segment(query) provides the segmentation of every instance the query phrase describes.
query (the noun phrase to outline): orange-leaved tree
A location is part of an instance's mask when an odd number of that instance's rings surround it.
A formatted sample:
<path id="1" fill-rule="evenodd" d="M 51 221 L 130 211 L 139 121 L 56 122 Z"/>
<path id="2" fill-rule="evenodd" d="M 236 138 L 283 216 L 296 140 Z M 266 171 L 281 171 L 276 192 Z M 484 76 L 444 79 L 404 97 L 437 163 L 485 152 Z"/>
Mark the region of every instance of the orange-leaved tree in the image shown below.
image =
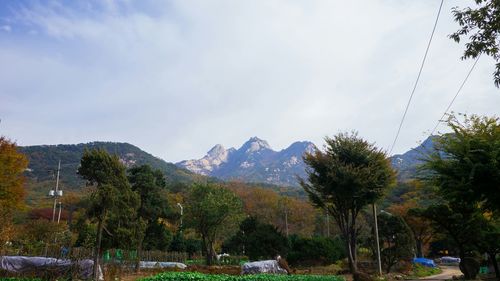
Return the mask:
<path id="1" fill-rule="evenodd" d="M 12 217 L 14 213 L 23 207 L 25 191 L 24 190 L 24 178 L 23 173 L 27 167 L 28 161 L 26 156 L 17 151 L 16 144 L 4 137 L 0 137 L 0 221 L 0 225 L 3 225 L 0 229 L 0 248 L 7 243 L 12 237 L 14 231 L 13 228 Z"/>

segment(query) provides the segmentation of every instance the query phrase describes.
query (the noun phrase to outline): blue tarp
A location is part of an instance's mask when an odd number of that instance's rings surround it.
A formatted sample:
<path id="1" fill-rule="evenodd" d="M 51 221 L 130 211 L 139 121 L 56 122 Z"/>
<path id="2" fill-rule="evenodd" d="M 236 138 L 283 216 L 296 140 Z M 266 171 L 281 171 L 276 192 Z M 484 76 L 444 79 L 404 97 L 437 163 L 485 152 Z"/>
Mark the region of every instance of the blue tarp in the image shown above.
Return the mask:
<path id="1" fill-rule="evenodd" d="M 415 263 L 423 265 L 429 267 L 436 267 L 436 266 L 433 260 L 424 258 L 414 258 L 413 261 L 413 263 Z"/>

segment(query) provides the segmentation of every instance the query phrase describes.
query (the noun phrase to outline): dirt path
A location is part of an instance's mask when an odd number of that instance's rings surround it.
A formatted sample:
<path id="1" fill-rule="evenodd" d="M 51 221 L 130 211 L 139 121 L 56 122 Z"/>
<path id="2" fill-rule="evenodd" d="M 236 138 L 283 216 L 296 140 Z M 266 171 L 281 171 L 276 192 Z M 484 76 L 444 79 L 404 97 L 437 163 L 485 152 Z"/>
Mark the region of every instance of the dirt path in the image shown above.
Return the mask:
<path id="1" fill-rule="evenodd" d="M 461 271 L 459 270 L 458 266 L 440 266 L 441 270 L 442 268 L 442 273 L 436 275 L 424 277 L 419 280 L 446 280 L 453 279 L 451 278 L 455 275 L 462 275 Z"/>

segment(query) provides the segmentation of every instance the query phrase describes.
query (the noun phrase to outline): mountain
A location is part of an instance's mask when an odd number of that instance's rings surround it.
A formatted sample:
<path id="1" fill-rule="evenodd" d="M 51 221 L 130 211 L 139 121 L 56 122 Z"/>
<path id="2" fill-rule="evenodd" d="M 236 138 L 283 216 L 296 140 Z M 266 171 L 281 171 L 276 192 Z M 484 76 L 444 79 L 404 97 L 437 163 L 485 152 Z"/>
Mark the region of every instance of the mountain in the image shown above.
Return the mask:
<path id="1" fill-rule="evenodd" d="M 297 175 L 303 178 L 306 176 L 306 166 L 301 158 L 305 152 L 312 152 L 317 148 L 313 143 L 306 141 L 294 143 L 287 148 L 280 151 L 274 151 L 265 140 L 253 136 L 238 149 L 233 148 L 225 149 L 222 145 L 218 144 L 211 149 L 202 159 L 187 160 L 176 163 L 176 165 L 191 171 L 202 175 L 215 177 L 225 180 L 237 180 L 256 183 L 260 182 L 269 184 L 285 186 L 298 186 Z M 427 154 L 432 152 L 436 136 L 431 136 L 418 146 L 402 154 L 393 155 L 391 158 L 391 164 L 398 172 L 398 179 L 404 181 L 415 177 L 417 173 L 417 166 L 422 164 Z"/>
<path id="2" fill-rule="evenodd" d="M 391 157 L 391 163 L 394 169 L 398 170 L 398 179 L 403 181 L 408 179 L 413 178 L 418 174 L 417 167 L 422 164 L 429 154 L 431 154 L 434 150 L 434 145 L 437 139 L 437 136 L 430 136 L 423 142 L 418 146 L 402 154 L 396 154 Z"/>
<path id="3" fill-rule="evenodd" d="M 266 141 L 253 136 L 238 149 L 233 148 L 225 149 L 222 145 L 218 144 L 211 149 L 207 153 L 203 158 L 195 160 L 186 160 L 175 164 L 178 166 L 184 168 L 196 173 L 208 176 L 216 177 L 225 180 L 240 180 L 246 182 L 259 182 L 277 185 L 288 186 L 297 186 L 298 182 L 296 176 L 305 177 L 305 165 L 302 158 L 305 152 L 313 152 L 316 148 L 314 144 L 306 141 L 294 143 L 287 148 L 280 151 L 274 151 Z"/>
<path id="4" fill-rule="evenodd" d="M 133 145 L 127 143 L 107 142 L 90 142 L 92 143 L 29 146 L 19 147 L 19 151 L 25 154 L 29 161 L 28 169 L 26 174 L 29 179 L 37 182 L 48 181 L 53 181 L 57 170 L 58 161 L 61 160 L 60 180 L 62 184 L 70 188 L 77 188 L 83 186 L 84 182 L 77 174 L 77 170 L 82 156 L 85 149 L 100 148 L 107 150 L 109 153 L 116 154 L 124 164 L 128 167 L 135 165 L 149 164 L 154 168 L 162 171 L 166 176 L 168 182 L 180 182 L 189 183 L 204 178 L 204 177 L 194 173 L 158 158 L 144 151 Z"/>

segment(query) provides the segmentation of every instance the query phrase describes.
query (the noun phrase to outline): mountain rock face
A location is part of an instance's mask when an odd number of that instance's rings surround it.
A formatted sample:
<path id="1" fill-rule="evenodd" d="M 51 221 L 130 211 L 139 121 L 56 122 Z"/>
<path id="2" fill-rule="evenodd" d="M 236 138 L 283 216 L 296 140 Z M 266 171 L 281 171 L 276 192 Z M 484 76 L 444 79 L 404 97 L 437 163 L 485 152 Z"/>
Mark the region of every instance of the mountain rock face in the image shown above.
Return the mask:
<path id="1" fill-rule="evenodd" d="M 403 181 L 408 179 L 415 178 L 419 172 L 416 168 L 421 165 L 428 156 L 429 155 L 434 152 L 434 146 L 437 136 L 430 136 L 423 142 L 418 146 L 402 154 L 396 154 L 391 157 L 391 163 L 394 169 L 398 171 L 398 179 Z"/>
<path id="2" fill-rule="evenodd" d="M 203 158 L 196 160 L 191 160 L 181 161 L 175 165 L 203 175 L 215 177 L 226 180 L 239 180 L 247 182 L 257 182 L 288 186 L 297 186 L 298 182 L 296 176 L 305 177 L 305 165 L 301 157 L 307 152 L 313 152 L 316 148 L 314 144 L 306 141 L 302 142 L 295 142 L 287 148 L 280 151 L 274 151 L 266 141 L 253 136 L 238 149 L 232 148 L 226 149 L 219 144 L 212 148 Z"/>
<path id="3" fill-rule="evenodd" d="M 226 149 L 219 144 L 212 148 L 203 158 L 196 160 L 190 160 L 182 161 L 175 164 L 178 166 L 202 175 L 215 177 L 225 180 L 239 180 L 247 182 L 264 183 L 285 186 L 298 186 L 297 175 L 304 179 L 306 176 L 306 166 L 301 157 L 307 152 L 311 153 L 317 148 L 313 143 L 306 141 L 294 143 L 287 148 L 280 151 L 274 151 L 267 142 L 256 137 L 252 137 L 238 149 L 232 148 Z M 394 169 L 398 170 L 398 179 L 404 181 L 415 177 L 418 173 L 417 168 L 429 154 L 433 152 L 435 136 L 431 136 L 418 146 L 402 154 L 393 155 L 391 158 L 391 163 Z"/>

